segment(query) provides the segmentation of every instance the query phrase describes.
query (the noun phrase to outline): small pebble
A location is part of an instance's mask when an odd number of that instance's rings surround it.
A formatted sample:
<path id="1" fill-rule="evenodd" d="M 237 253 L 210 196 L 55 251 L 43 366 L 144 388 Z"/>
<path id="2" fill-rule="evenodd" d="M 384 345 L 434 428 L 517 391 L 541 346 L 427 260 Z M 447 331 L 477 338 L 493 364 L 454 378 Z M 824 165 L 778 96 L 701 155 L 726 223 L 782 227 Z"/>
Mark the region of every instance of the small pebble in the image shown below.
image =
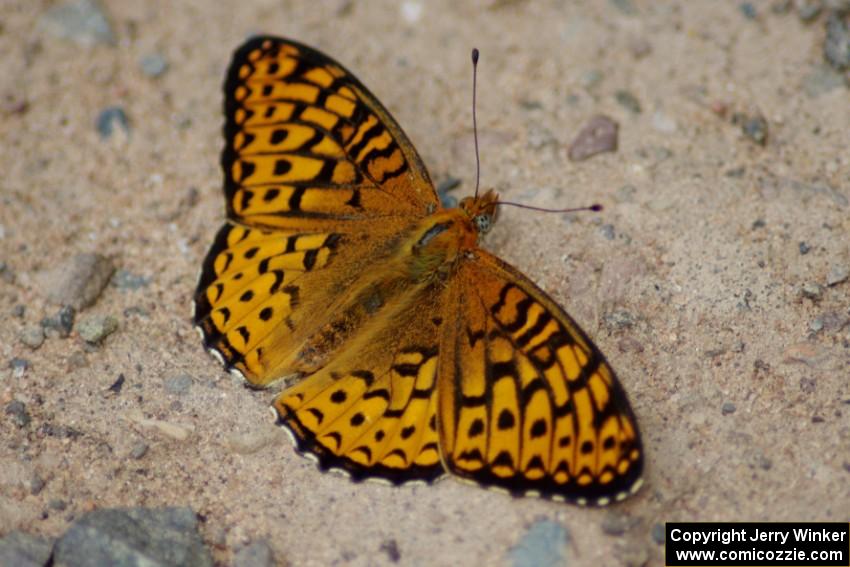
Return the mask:
<path id="1" fill-rule="evenodd" d="M 54 543 L 52 540 L 16 531 L 11 531 L 0 537 L 0 564 L 5 566 L 24 567 L 39 567 L 55 564 L 52 560 L 52 552 Z"/>
<path id="2" fill-rule="evenodd" d="M 743 122 L 741 127 L 744 134 L 747 137 L 758 144 L 763 146 L 767 144 L 768 126 L 766 119 L 759 115 L 755 116 L 746 118 Z"/>
<path id="3" fill-rule="evenodd" d="M 115 38 L 109 21 L 100 4 L 97 0 L 73 0 L 51 7 L 39 18 L 38 27 L 57 38 L 68 39 L 84 46 L 92 46 L 96 44 L 114 44 Z"/>
<path id="4" fill-rule="evenodd" d="M 16 357 L 11 359 L 9 365 L 13 372 L 14 377 L 19 378 L 29 369 L 30 365 L 29 360 L 22 358 Z"/>
<path id="5" fill-rule="evenodd" d="M 801 241 L 798 246 L 799 248 L 799 252 L 801 255 L 805 255 L 809 253 L 811 249 L 811 247 L 805 242 Z"/>
<path id="6" fill-rule="evenodd" d="M 109 281 L 114 269 L 112 261 L 107 257 L 94 253 L 85 253 L 74 256 L 42 276 L 48 299 L 52 302 L 61 305 L 67 305 L 79 310 L 94 304 Z"/>
<path id="7" fill-rule="evenodd" d="M 850 278 L 850 270 L 844 266 L 834 265 L 832 267 L 827 275 L 826 282 L 827 286 L 831 287 L 844 282 Z"/>
<path id="8" fill-rule="evenodd" d="M 771 10 L 774 14 L 780 15 L 785 14 L 791 10 L 792 4 L 792 0 L 777 0 L 772 3 Z"/>
<path id="9" fill-rule="evenodd" d="M 110 106 L 101 111 L 96 120 L 96 127 L 102 139 L 109 139 L 120 129 L 126 137 L 130 132 L 130 126 L 128 117 L 122 107 L 118 106 Z"/>
<path id="10" fill-rule="evenodd" d="M 839 11 L 831 13 L 827 21 L 827 31 L 824 43 L 824 55 L 827 61 L 836 69 L 840 71 L 844 71 L 850 69 L 850 16 Z"/>
<path id="11" fill-rule="evenodd" d="M 623 13 L 627 15 L 633 15 L 637 13 L 637 11 L 634 5 L 631 0 L 609 0 L 609 2 Z"/>
<path id="12" fill-rule="evenodd" d="M 816 333 L 823 329 L 823 321 L 819 316 L 809 323 L 809 329 Z"/>
<path id="13" fill-rule="evenodd" d="M 5 413 L 11 417 L 13 421 L 19 428 L 23 428 L 29 425 L 31 419 L 23 402 L 14 399 L 5 406 Z"/>
<path id="14" fill-rule="evenodd" d="M 607 116 L 597 115 L 591 119 L 578 135 L 572 143 L 568 151 L 568 156 L 571 161 L 582 161 L 600 153 L 615 152 L 618 146 L 618 124 Z"/>
<path id="15" fill-rule="evenodd" d="M 597 69 L 590 69 L 582 74 L 580 81 L 581 85 L 586 89 L 591 89 L 597 86 L 601 82 L 604 77 L 603 73 Z"/>
<path id="16" fill-rule="evenodd" d="M 233 565 L 241 567 L 274 567 L 279 564 L 271 547 L 266 540 L 258 540 L 238 549 L 234 555 L 233 561 Z"/>
<path id="17" fill-rule="evenodd" d="M 68 337 L 73 327 L 76 314 L 76 310 L 70 305 L 62 307 L 53 317 L 48 317 L 43 319 L 40 324 L 48 335 L 56 335 L 62 338 Z"/>
<path id="18" fill-rule="evenodd" d="M 728 415 L 733 414 L 736 410 L 737 409 L 735 404 L 731 402 L 724 402 L 721 408 L 722 414 L 724 415 Z"/>
<path id="19" fill-rule="evenodd" d="M 821 13 L 823 7 L 819 1 L 806 1 L 797 7 L 797 14 L 802 22 L 809 23 L 815 20 Z"/>
<path id="20" fill-rule="evenodd" d="M 660 523 L 654 523 L 651 529 L 651 535 L 652 539 L 656 544 L 661 545 L 665 544 L 666 538 L 666 530 L 664 525 Z"/>
<path id="21" fill-rule="evenodd" d="M 643 111 L 641 105 L 637 97 L 630 92 L 625 90 L 618 90 L 615 94 L 616 101 L 622 106 L 634 114 L 639 114 Z"/>
<path id="22" fill-rule="evenodd" d="M 608 240 L 614 240 L 616 236 L 614 226 L 611 224 L 605 224 L 600 227 L 599 231 L 602 235 L 602 236 Z"/>
<path id="23" fill-rule="evenodd" d="M 821 299 L 823 294 L 824 289 L 821 285 L 814 282 L 807 282 L 803 284 L 801 289 L 801 293 L 803 297 L 817 301 Z"/>
<path id="24" fill-rule="evenodd" d="M 118 329 L 118 320 L 110 315 L 92 315 L 79 322 L 77 326 L 77 331 L 82 339 L 91 344 L 97 344 Z"/>
<path id="25" fill-rule="evenodd" d="M 126 290 L 136 290 L 149 285 L 151 280 L 147 277 L 140 275 L 134 274 L 124 269 L 118 269 L 113 275 L 110 283 L 119 289 Z"/>
<path id="26" fill-rule="evenodd" d="M 194 379 L 189 374 L 181 374 L 173 377 L 165 378 L 164 385 L 165 390 L 171 394 L 180 395 L 186 395 L 194 382 Z"/>
<path id="27" fill-rule="evenodd" d="M 803 393 L 809 394 L 813 394 L 816 389 L 816 379 L 812 378 L 805 377 L 800 379 L 800 388 Z"/>
<path id="28" fill-rule="evenodd" d="M 748 19 L 753 20 L 757 18 L 757 12 L 755 8 L 752 3 L 748 2 L 744 2 L 739 5 L 739 8 L 742 14 Z"/>
<path id="29" fill-rule="evenodd" d="M 45 338 L 44 331 L 41 326 L 35 325 L 28 325 L 21 331 L 20 338 L 21 342 L 28 347 L 34 350 L 40 347 L 43 343 Z"/>
<path id="30" fill-rule="evenodd" d="M 615 329 L 624 329 L 633 327 L 636 322 L 636 317 L 628 311 L 624 310 L 618 310 L 613 312 L 604 314 L 603 317 L 603 322 L 608 326 Z"/>
<path id="31" fill-rule="evenodd" d="M 136 316 L 143 318 L 148 318 L 150 314 L 148 310 L 142 307 L 138 306 L 132 306 L 124 309 L 123 314 L 125 318 Z"/>
<path id="32" fill-rule="evenodd" d="M 147 444 L 141 441 L 134 443 L 129 455 L 132 459 L 137 460 L 142 459 L 146 454 L 149 448 Z"/>
<path id="33" fill-rule="evenodd" d="M 648 565 L 650 556 L 647 548 L 634 545 L 629 545 L 619 550 L 619 556 L 621 563 L 624 567 L 644 567 Z"/>
<path id="34" fill-rule="evenodd" d="M 401 14 L 403 19 L 409 24 L 415 24 L 420 20 L 423 10 L 423 5 L 416 1 L 409 0 L 401 3 Z"/>
<path id="35" fill-rule="evenodd" d="M 675 120 L 667 115 L 660 111 L 657 111 L 653 114 L 652 123 L 653 128 L 658 131 L 664 133 L 672 133 L 676 131 L 678 126 Z"/>
<path id="36" fill-rule="evenodd" d="M 11 313 L 13 317 L 19 318 L 23 318 L 26 312 L 26 306 L 22 304 L 16 304 L 12 309 Z"/>
<path id="37" fill-rule="evenodd" d="M 30 484 L 30 493 L 33 495 L 37 495 L 43 490 L 46 485 L 46 481 L 38 473 L 34 473 L 30 479 L 29 486 Z"/>
<path id="38" fill-rule="evenodd" d="M 63 511 L 67 508 L 67 504 L 64 500 L 55 498 L 48 501 L 48 507 L 53 510 L 58 511 Z"/>
<path id="39" fill-rule="evenodd" d="M 116 394 L 120 393 L 126 380 L 125 375 L 121 372 L 113 384 L 109 386 L 108 390 Z"/>
<path id="40" fill-rule="evenodd" d="M 769 470 L 772 468 L 773 464 L 772 460 L 767 457 L 761 454 L 758 458 L 758 466 L 763 470 Z"/>
<path id="41" fill-rule="evenodd" d="M 804 77 L 802 87 L 808 96 L 814 98 L 836 89 L 842 88 L 846 85 L 846 81 L 843 75 L 828 65 L 819 65 L 812 70 Z"/>
<path id="42" fill-rule="evenodd" d="M 399 550 L 397 541 L 394 539 L 390 539 L 383 542 L 380 547 L 381 551 L 386 553 L 391 562 L 395 563 L 399 562 L 401 558 L 401 554 Z"/>
<path id="43" fill-rule="evenodd" d="M 165 57 L 158 53 L 152 53 L 142 57 L 139 64 L 142 71 L 147 77 L 155 78 L 159 77 L 165 73 L 169 66 L 168 62 Z"/>
<path id="44" fill-rule="evenodd" d="M 609 511 L 603 518 L 600 526 L 603 533 L 613 536 L 621 536 L 634 524 L 634 520 L 622 513 L 613 511 Z"/>
<path id="45" fill-rule="evenodd" d="M 510 551 L 511 563 L 514 567 L 553 567 L 566 565 L 566 549 L 569 538 L 566 528 L 559 523 L 549 520 L 536 520 Z"/>

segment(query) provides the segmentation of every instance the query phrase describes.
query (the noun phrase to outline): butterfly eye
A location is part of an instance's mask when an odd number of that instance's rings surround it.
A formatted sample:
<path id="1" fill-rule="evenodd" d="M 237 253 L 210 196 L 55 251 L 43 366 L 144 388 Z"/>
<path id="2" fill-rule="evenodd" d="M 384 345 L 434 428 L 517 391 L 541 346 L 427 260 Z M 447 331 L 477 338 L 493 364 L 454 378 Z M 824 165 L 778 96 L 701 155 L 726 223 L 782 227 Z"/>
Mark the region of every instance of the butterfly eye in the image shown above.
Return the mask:
<path id="1" fill-rule="evenodd" d="M 488 214 L 481 214 L 474 217 L 473 221 L 477 229 L 480 234 L 485 234 L 491 229 L 493 222 L 492 216 Z"/>

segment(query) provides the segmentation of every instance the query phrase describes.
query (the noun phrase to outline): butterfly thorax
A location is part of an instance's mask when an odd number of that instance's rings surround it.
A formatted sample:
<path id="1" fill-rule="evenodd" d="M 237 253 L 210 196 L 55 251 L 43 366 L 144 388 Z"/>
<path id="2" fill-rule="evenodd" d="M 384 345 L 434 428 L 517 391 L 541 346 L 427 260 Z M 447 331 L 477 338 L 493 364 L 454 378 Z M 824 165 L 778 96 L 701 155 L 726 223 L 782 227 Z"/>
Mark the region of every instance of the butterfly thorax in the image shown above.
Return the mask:
<path id="1" fill-rule="evenodd" d="M 496 219 L 496 203 L 498 196 L 491 190 L 479 197 L 468 197 L 462 200 L 458 208 L 441 209 L 426 217 L 417 225 L 402 252 L 406 257 L 407 270 L 414 281 L 424 281 L 442 277 L 449 273 L 463 254 L 475 248 L 481 235 L 489 231 Z"/>

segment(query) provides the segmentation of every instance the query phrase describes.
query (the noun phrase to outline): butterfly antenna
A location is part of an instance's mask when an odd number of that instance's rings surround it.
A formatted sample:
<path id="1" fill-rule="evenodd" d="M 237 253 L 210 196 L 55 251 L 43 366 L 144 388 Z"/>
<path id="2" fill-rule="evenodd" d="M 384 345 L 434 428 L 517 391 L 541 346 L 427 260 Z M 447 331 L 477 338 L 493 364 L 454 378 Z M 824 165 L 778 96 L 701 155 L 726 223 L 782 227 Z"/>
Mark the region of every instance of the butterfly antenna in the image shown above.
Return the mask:
<path id="1" fill-rule="evenodd" d="M 496 201 L 496 205 L 505 206 L 514 206 L 520 208 L 543 212 L 556 213 L 566 213 L 586 211 L 598 212 L 603 210 L 603 206 L 600 204 L 594 204 L 589 206 L 572 208 L 558 209 L 553 209 L 533 206 L 520 203 L 505 201 Z"/>
<path id="2" fill-rule="evenodd" d="M 479 56 L 479 50 L 473 47 L 471 55 L 473 67 L 473 89 L 472 108 L 473 126 L 475 150 L 476 166 L 476 183 L 474 197 L 478 198 L 480 179 L 480 164 L 477 129 L 476 108 L 477 73 L 477 67 Z"/>

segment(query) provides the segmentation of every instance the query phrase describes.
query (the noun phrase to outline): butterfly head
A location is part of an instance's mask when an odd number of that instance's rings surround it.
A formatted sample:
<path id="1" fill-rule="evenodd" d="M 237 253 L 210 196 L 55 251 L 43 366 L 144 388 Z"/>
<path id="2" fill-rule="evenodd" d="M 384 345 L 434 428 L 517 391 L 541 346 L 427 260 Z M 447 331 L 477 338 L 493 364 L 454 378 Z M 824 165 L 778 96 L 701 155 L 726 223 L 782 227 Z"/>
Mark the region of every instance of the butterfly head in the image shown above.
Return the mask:
<path id="1" fill-rule="evenodd" d="M 498 195 L 492 188 L 479 196 L 467 197 L 461 200 L 459 207 L 472 221 L 480 236 L 486 234 L 492 227 L 495 223 L 498 217 Z"/>

